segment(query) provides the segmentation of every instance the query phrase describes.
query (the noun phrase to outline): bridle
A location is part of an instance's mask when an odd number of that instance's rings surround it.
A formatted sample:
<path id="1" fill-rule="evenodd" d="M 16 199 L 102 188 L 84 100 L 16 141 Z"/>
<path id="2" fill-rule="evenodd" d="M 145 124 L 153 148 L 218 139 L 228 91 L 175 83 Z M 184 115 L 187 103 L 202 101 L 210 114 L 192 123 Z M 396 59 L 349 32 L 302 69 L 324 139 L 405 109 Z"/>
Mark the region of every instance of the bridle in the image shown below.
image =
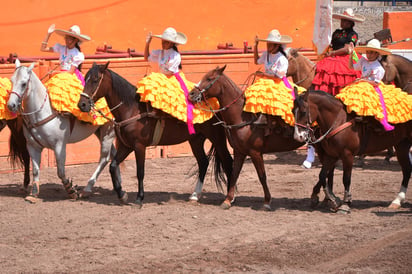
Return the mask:
<path id="1" fill-rule="evenodd" d="M 298 119 L 298 114 L 299 106 L 298 106 L 295 111 L 295 126 L 299 128 L 303 128 L 306 132 L 306 143 L 311 145 L 316 144 L 320 142 L 326 138 L 330 138 L 341 130 L 347 127 L 347 125 L 345 122 L 344 127 L 340 127 L 336 128 L 332 133 L 332 129 L 336 126 L 337 121 L 336 117 L 335 120 L 331 126 L 323 135 L 318 138 L 315 137 L 315 131 L 312 127 L 313 123 L 310 112 L 310 107 L 308 106 L 306 123 L 304 124 L 297 123 Z"/>
<path id="2" fill-rule="evenodd" d="M 316 64 L 314 64 L 311 69 L 306 75 L 307 76 L 302 79 L 294 83 L 297 85 L 301 84 L 302 83 L 307 80 L 312 72 L 313 71 L 316 69 Z M 298 62 L 295 57 L 292 57 L 292 56 L 288 58 L 288 61 L 293 60 L 295 62 L 296 66 L 296 72 L 297 70 L 296 74 L 299 75 L 299 69 Z"/>
<path id="3" fill-rule="evenodd" d="M 95 102 L 94 98 L 99 90 L 104 77 L 104 73 L 102 73 L 102 75 L 100 79 L 98 84 L 92 93 L 92 95 L 90 96 L 86 93 L 83 92 L 79 95 L 88 99 L 92 110 L 95 111 L 96 111 L 103 117 L 110 121 L 114 120 L 108 117 L 99 109 L 95 107 Z M 114 107 L 110 109 L 110 112 L 120 107 L 123 103 L 121 100 L 120 103 Z M 86 84 L 88 81 L 89 80 L 86 80 Z"/>
<path id="4" fill-rule="evenodd" d="M 18 98 L 20 113 L 21 115 L 28 116 L 32 115 L 41 111 L 44 107 L 48 97 L 48 92 L 45 92 L 45 96 L 43 101 L 39 109 L 31 112 L 24 112 L 22 105 L 22 102 L 25 97 L 26 97 L 30 86 L 32 73 L 29 74 L 29 78 L 27 81 L 26 86 L 22 94 L 21 95 L 13 89 L 10 91 L 10 95 L 13 94 L 17 96 Z M 19 67 L 18 67 L 14 70 L 16 71 L 19 69 L 24 67 L 25 66 L 21 66 Z"/>

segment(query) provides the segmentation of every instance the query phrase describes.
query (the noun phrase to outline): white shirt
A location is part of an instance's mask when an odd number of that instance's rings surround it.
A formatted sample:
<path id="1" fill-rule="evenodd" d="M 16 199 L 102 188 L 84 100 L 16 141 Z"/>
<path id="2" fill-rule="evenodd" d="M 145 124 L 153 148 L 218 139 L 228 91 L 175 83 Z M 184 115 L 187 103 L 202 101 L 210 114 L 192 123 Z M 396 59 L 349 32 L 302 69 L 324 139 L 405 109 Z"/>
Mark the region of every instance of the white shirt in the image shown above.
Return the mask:
<path id="1" fill-rule="evenodd" d="M 171 49 L 165 50 L 153 50 L 148 58 L 149 61 L 158 63 L 160 69 L 162 73 L 172 72 L 174 73 L 178 73 L 179 71 L 179 65 L 181 62 L 181 55 L 172 48 Z"/>
<path id="2" fill-rule="evenodd" d="M 363 55 L 356 64 L 352 65 L 355 70 L 360 70 L 362 73 L 362 78 L 378 83 L 383 79 L 385 72 L 384 68 L 383 68 L 378 60 L 372 61 L 368 61 Z"/>
<path id="3" fill-rule="evenodd" d="M 269 52 L 269 59 L 268 56 L 268 52 L 264 51 L 258 60 L 258 64 L 264 64 L 265 70 L 266 73 L 274 75 L 279 78 L 281 78 L 285 77 L 288 69 L 288 61 L 286 57 L 280 52 L 278 52 L 275 54 L 270 54 Z"/>
<path id="4" fill-rule="evenodd" d="M 80 64 L 84 62 L 85 58 L 84 54 L 75 47 L 71 49 L 69 49 L 65 46 L 58 43 L 56 43 L 53 47 L 53 51 L 59 53 L 60 55 L 59 59 L 60 63 L 61 70 L 67 70 L 67 71 L 71 69 L 71 66 L 75 66 L 77 68 Z"/>

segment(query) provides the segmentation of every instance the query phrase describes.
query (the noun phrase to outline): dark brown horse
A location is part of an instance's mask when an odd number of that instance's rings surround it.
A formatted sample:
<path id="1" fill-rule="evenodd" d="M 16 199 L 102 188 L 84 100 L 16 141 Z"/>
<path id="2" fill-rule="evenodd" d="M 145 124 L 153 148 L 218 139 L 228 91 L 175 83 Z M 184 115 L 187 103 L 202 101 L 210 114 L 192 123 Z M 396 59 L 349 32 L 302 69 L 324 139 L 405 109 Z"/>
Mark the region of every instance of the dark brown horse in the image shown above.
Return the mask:
<path id="1" fill-rule="evenodd" d="M 8 120 L 0 120 L 0 131 L 7 125 L 10 131 L 9 146 L 9 156 L 10 162 L 14 168 L 21 165 L 24 169 L 24 175 L 23 186 L 22 191 L 27 193 L 30 180 L 30 156 L 26 146 L 26 140 L 23 131 L 23 121 L 20 115 L 16 119 Z"/>
<path id="2" fill-rule="evenodd" d="M 212 125 L 218 120 L 211 119 L 201 124 L 195 124 L 196 135 L 189 135 L 186 123 L 158 110 L 154 115 L 148 103 L 139 102 L 139 97 L 136 93 L 136 88 L 125 79 L 108 68 L 109 62 L 104 65 L 94 64 L 85 76 L 86 82 L 83 93 L 78 104 L 79 108 L 87 113 L 98 99 L 104 97 L 114 116 L 117 140 L 117 153 L 110 165 L 110 170 L 113 186 L 121 202 L 126 202 L 127 194 L 122 190 L 119 166 L 131 152 L 135 153 L 137 171 L 138 189 L 136 204 L 142 206 L 144 195 L 144 188 L 143 184 L 145 167 L 145 157 L 146 147 L 153 145 L 175 145 L 188 140 L 197 161 L 199 169 L 198 183 L 190 200 L 196 200 L 201 192 L 209 161 L 204 149 L 204 143 L 207 137 L 211 142 L 215 153 L 215 179 L 222 179 L 221 170 L 222 166 L 229 181 L 232 170 L 232 158 L 228 150 L 225 135 L 223 128 Z"/>
<path id="3" fill-rule="evenodd" d="M 409 158 L 409 152 L 412 142 L 412 121 L 395 125 L 395 129 L 389 132 L 378 130 L 381 126 L 378 121 L 372 118 L 366 122 L 356 122 L 360 119 L 353 113 L 347 114 L 346 107 L 342 102 L 331 95 L 322 91 L 311 91 L 303 94 L 296 101 L 297 108 L 295 114 L 296 123 L 295 128 L 295 140 L 304 142 L 305 141 L 314 142 L 311 125 L 316 122 L 321 134 L 317 140 L 320 147 L 317 151 L 322 163 L 322 167 L 319 176 L 319 182 L 315 187 L 312 197 L 316 196 L 319 192 L 320 186 L 325 187 L 325 193 L 327 197 L 334 202 L 334 209 L 344 212 L 349 212 L 352 199 L 350 189 L 353 161 L 355 155 L 359 155 L 378 152 L 395 145 L 397 159 L 402 169 L 403 177 L 402 183 L 399 194 L 389 207 L 394 208 L 399 208 L 404 201 L 406 192 L 412 169 L 412 165 Z M 342 160 L 343 170 L 343 181 L 345 192 L 343 201 L 343 205 L 339 207 L 338 203 L 330 187 L 326 185 L 326 179 L 328 175 L 333 175 L 335 165 L 338 160 Z"/>
<path id="4" fill-rule="evenodd" d="M 412 95 L 412 61 L 404 57 L 399 55 L 391 54 L 392 55 L 383 56 L 381 63 L 385 70 L 385 75 L 383 81 L 386 83 L 394 83 L 396 87 L 398 87 Z"/>
<path id="5" fill-rule="evenodd" d="M 267 185 L 267 178 L 264 165 L 263 154 L 273 152 L 291 151 L 303 145 L 305 143 L 296 141 L 292 138 L 293 134 L 293 127 L 285 123 L 280 117 L 272 116 L 269 120 L 273 120 L 275 125 L 271 130 L 270 135 L 266 134 L 267 128 L 252 124 L 256 119 L 256 115 L 252 113 L 244 112 L 245 97 L 241 89 L 228 77 L 223 72 L 226 67 L 218 68 L 210 71 L 204 76 L 199 84 L 190 92 L 189 97 L 193 102 L 199 102 L 211 97 L 216 97 L 220 103 L 221 109 L 219 110 L 222 117 L 222 123 L 229 141 L 234 151 L 234 163 L 232 176 L 229 182 L 229 189 L 225 200 L 222 204 L 222 208 L 229 208 L 234 199 L 235 186 L 244 162 L 247 155 L 249 155 L 254 165 L 264 192 L 264 209 L 270 209 L 271 195 Z"/>

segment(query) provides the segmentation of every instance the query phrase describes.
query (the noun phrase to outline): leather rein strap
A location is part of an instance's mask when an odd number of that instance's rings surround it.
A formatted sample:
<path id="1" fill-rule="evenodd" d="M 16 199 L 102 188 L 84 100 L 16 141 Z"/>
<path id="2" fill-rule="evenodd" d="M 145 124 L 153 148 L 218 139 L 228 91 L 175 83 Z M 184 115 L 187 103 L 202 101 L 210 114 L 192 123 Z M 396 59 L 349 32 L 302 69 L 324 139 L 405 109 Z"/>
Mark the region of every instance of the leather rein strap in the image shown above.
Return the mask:
<path id="1" fill-rule="evenodd" d="M 330 132 L 326 135 L 326 139 L 328 139 L 332 137 L 341 131 L 353 125 L 354 120 L 353 119 L 349 121 L 344 123 L 345 124 L 342 124 Z"/>

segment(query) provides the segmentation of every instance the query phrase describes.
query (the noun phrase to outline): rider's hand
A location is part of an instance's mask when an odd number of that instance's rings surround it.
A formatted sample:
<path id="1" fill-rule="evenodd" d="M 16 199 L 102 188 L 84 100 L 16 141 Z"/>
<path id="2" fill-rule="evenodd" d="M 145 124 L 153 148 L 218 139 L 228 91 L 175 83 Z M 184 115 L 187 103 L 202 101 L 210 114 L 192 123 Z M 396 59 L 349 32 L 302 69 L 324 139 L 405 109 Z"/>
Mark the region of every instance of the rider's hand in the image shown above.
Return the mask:
<path id="1" fill-rule="evenodd" d="M 48 30 L 48 34 L 52 34 L 55 30 L 55 24 L 53 24 L 49 26 Z"/>

